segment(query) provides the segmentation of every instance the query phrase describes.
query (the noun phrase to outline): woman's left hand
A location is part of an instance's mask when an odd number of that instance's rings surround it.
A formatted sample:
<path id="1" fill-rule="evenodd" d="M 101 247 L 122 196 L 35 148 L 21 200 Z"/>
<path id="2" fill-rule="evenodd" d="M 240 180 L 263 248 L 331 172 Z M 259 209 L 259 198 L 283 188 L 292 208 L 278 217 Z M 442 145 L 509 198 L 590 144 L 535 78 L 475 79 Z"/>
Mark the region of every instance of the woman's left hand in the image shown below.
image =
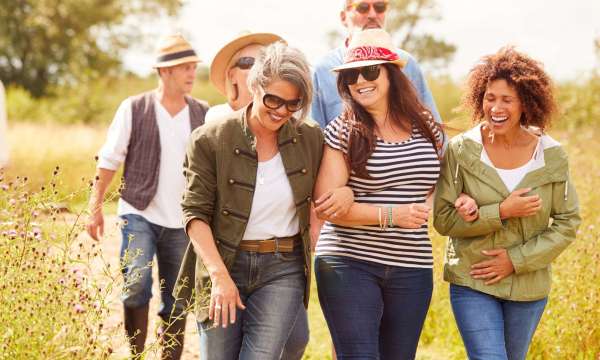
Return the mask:
<path id="1" fill-rule="evenodd" d="M 506 249 L 492 249 L 481 251 L 484 255 L 492 257 L 492 259 L 483 261 L 472 265 L 470 275 L 476 279 L 488 279 L 485 283 L 485 285 L 491 285 L 496 283 L 505 278 L 514 272 L 514 268 Z"/>
<path id="2" fill-rule="evenodd" d="M 354 202 L 354 197 L 353 192 L 349 187 L 345 186 L 328 191 L 315 201 L 315 210 L 319 218 L 337 218 L 345 216 Z"/>

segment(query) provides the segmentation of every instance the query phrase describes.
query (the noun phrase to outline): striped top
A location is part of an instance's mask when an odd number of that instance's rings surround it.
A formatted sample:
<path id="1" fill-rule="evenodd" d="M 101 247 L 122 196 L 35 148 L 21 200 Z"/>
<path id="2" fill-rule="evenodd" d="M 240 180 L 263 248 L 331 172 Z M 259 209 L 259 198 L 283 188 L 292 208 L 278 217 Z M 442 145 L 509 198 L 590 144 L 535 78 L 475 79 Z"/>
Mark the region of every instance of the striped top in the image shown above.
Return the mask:
<path id="1" fill-rule="evenodd" d="M 367 162 L 366 168 L 372 179 L 360 178 L 352 171 L 347 185 L 354 191 L 355 202 L 371 204 L 375 206 L 391 206 L 414 203 L 424 203 L 429 192 L 436 183 L 440 172 L 440 162 L 433 145 L 414 128 L 410 138 L 398 143 L 390 143 L 378 138 L 373 152 Z M 433 262 L 431 242 L 429 238 L 427 223 L 418 229 L 408 229 L 396 227 L 381 230 L 379 225 L 351 226 L 343 226 L 327 222 L 322 227 L 315 254 L 319 256 L 327 255 L 344 256 L 387 265 L 417 268 L 433 268 Z M 338 117 L 327 126 L 324 133 L 326 142 L 331 148 L 342 151 L 347 154 L 349 127 Z M 442 134 L 436 130 L 434 133 L 441 144 Z"/>

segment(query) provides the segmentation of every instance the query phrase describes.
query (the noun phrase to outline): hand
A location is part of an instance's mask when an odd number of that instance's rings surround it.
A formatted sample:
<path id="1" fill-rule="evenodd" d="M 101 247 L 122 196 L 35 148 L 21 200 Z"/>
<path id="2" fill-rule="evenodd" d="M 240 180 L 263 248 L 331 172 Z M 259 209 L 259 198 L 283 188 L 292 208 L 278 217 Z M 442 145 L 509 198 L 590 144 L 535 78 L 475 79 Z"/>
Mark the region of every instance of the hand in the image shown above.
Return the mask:
<path id="1" fill-rule="evenodd" d="M 478 208 L 477 204 L 474 199 L 472 199 L 468 194 L 461 193 L 457 199 L 454 204 L 459 216 L 466 222 L 471 222 L 475 221 L 478 217 Z"/>
<path id="2" fill-rule="evenodd" d="M 403 205 L 393 208 L 392 216 L 394 224 L 402 228 L 417 229 L 419 228 L 428 221 L 429 215 L 431 209 L 428 205 L 413 203 L 411 204 Z M 383 212 L 386 209 L 382 209 Z"/>
<path id="3" fill-rule="evenodd" d="M 513 217 L 523 217 L 532 216 L 540 210 L 542 205 L 542 201 L 539 195 L 525 196 L 527 192 L 531 191 L 531 188 L 525 188 L 513 191 L 500 205 L 500 218 L 505 219 Z"/>
<path id="4" fill-rule="evenodd" d="M 328 191 L 315 201 L 315 210 L 320 218 L 333 218 L 345 216 L 354 202 L 354 195 L 352 190 L 349 187 L 345 186 Z"/>
<path id="5" fill-rule="evenodd" d="M 103 238 L 104 230 L 104 219 L 102 209 L 98 208 L 99 209 L 92 210 L 90 215 L 87 220 L 86 229 L 87 232 L 94 240 L 98 241 Z"/>
<path id="6" fill-rule="evenodd" d="M 213 320 L 213 325 L 216 326 L 222 325 L 223 329 L 227 327 L 228 323 L 234 324 L 236 320 L 236 307 L 242 310 L 246 309 L 241 300 L 237 287 L 228 273 L 220 275 L 217 275 L 211 278 L 212 283 L 210 304 L 209 307 L 209 319 Z"/>
<path id="7" fill-rule="evenodd" d="M 491 285 L 496 283 L 505 278 L 514 272 L 514 268 L 506 249 L 492 249 L 481 251 L 484 255 L 492 257 L 492 259 L 480 262 L 472 265 L 470 275 L 475 279 L 488 279 L 485 283 L 485 285 Z"/>

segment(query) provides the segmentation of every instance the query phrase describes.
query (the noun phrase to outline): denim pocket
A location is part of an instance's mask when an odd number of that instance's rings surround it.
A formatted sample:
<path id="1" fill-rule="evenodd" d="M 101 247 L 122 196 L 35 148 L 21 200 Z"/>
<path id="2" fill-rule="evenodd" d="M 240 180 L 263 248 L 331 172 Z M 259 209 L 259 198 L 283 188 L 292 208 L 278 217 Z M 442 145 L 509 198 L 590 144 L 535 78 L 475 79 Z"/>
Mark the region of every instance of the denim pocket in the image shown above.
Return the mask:
<path id="1" fill-rule="evenodd" d="M 303 254 L 302 249 L 299 245 L 291 252 L 276 252 L 275 254 L 275 258 L 279 260 L 289 262 L 298 261 L 302 262 L 303 260 Z"/>

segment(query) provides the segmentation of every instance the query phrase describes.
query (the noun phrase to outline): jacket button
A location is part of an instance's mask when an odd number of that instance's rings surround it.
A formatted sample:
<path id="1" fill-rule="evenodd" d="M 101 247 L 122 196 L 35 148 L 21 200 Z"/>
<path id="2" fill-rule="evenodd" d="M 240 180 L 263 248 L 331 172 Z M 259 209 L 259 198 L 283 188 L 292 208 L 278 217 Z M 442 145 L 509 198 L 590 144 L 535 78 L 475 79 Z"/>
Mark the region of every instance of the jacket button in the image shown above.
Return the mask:
<path id="1" fill-rule="evenodd" d="M 235 154 L 238 155 L 240 154 L 240 151 L 237 147 L 234 151 Z"/>
<path id="2" fill-rule="evenodd" d="M 304 168 L 300 171 L 304 174 L 308 173 L 307 172 L 307 169 L 305 168 Z"/>
<path id="3" fill-rule="evenodd" d="M 292 143 L 296 144 L 298 140 L 297 139 L 295 136 L 293 139 L 292 137 Z"/>
<path id="4" fill-rule="evenodd" d="M 229 211 L 225 210 L 223 210 L 222 213 L 223 215 L 228 216 L 229 215 Z"/>
<path id="5" fill-rule="evenodd" d="M 231 179 L 228 180 L 229 184 L 234 184 L 235 182 L 235 180 Z"/>

